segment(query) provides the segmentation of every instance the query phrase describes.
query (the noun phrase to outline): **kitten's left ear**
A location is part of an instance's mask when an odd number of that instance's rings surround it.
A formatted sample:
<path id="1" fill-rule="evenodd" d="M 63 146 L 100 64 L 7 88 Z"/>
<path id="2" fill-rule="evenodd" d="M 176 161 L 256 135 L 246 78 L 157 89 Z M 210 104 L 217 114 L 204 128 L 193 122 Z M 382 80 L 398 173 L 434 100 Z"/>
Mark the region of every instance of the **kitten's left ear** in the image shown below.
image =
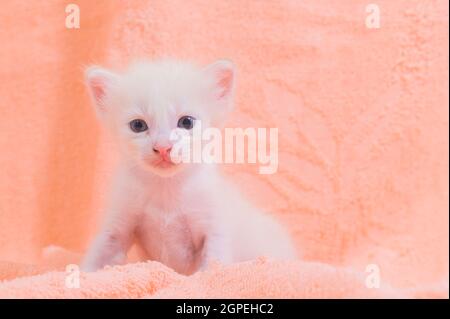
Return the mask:
<path id="1" fill-rule="evenodd" d="M 227 60 L 220 60 L 208 65 L 205 69 L 205 71 L 212 80 L 213 82 L 213 96 L 220 105 L 221 103 L 222 111 L 227 111 L 231 110 L 232 106 L 232 99 L 234 91 L 235 73 L 235 69 L 234 65 L 231 61 Z"/>
<path id="2" fill-rule="evenodd" d="M 119 77 L 118 75 L 112 72 L 102 68 L 95 66 L 93 66 L 88 68 L 85 72 L 86 82 L 88 89 L 96 108 L 97 113 L 101 116 L 108 109 L 107 103 L 107 99 L 112 90 L 117 84 Z"/>

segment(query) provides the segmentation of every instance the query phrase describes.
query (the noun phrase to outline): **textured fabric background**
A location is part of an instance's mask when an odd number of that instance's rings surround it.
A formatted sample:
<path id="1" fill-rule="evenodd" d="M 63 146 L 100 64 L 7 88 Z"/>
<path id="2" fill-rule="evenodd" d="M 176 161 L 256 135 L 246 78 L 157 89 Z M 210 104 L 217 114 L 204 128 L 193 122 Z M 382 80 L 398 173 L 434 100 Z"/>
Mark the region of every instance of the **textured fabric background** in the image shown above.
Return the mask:
<path id="1" fill-rule="evenodd" d="M 0 234 L 0 260 L 27 263 L 38 263 L 44 246 L 56 245 L 81 254 L 95 232 L 116 156 L 112 144 L 98 124 L 83 85 L 83 67 L 93 63 L 120 68 L 136 57 L 174 56 L 206 64 L 222 57 L 232 59 L 238 67 L 236 109 L 227 122 L 230 126 L 279 127 L 280 161 L 278 174 L 266 176 L 259 175 L 256 166 L 227 166 L 225 170 L 254 203 L 270 211 L 289 227 L 305 260 L 348 266 L 362 272 L 371 262 L 380 266 L 382 279 L 400 287 L 436 284 L 448 280 L 449 267 L 448 118 L 448 3 L 444 0 L 377 0 L 381 13 L 381 29 L 368 29 L 365 25 L 367 1 L 352 0 L 330 1 L 271 0 L 259 1 L 154 0 L 150 1 L 77 0 L 81 13 L 81 29 L 66 29 L 64 22 L 66 1 L 32 1 L 6 0 L 0 6 Z"/>

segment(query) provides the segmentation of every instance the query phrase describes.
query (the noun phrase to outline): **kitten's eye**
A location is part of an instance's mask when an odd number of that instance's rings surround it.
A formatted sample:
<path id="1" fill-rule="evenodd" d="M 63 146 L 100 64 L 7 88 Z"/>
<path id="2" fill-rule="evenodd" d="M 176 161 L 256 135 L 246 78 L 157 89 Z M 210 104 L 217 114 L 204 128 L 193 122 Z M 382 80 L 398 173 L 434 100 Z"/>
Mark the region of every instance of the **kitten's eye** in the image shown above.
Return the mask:
<path id="1" fill-rule="evenodd" d="M 142 132 L 147 130 L 148 128 L 148 127 L 145 121 L 141 119 L 137 119 L 133 120 L 129 123 L 130 125 L 131 130 L 136 133 Z"/>
<path id="2" fill-rule="evenodd" d="M 189 130 L 193 128 L 195 120 L 195 118 L 191 116 L 184 116 L 180 118 L 178 122 L 178 126 L 179 128 L 183 128 Z"/>

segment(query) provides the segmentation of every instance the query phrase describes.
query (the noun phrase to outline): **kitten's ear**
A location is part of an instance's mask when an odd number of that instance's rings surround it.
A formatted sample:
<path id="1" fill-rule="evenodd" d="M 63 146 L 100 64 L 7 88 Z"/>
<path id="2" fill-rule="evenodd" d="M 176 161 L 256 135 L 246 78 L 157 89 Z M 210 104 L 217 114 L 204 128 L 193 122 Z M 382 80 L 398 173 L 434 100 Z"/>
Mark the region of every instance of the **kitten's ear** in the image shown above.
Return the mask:
<path id="1" fill-rule="evenodd" d="M 107 96 L 112 88 L 117 84 L 119 77 L 118 75 L 105 69 L 95 66 L 93 66 L 86 69 L 85 73 L 86 83 L 91 97 L 96 107 L 96 110 L 100 116 L 106 109 L 106 100 Z"/>
<path id="2" fill-rule="evenodd" d="M 225 109 L 224 111 L 229 111 L 232 106 L 232 99 L 234 91 L 235 73 L 235 69 L 234 65 L 231 61 L 227 60 L 220 60 L 208 65 L 205 69 L 205 71 L 212 80 L 213 81 L 214 91 L 212 92 L 214 97 Z"/>

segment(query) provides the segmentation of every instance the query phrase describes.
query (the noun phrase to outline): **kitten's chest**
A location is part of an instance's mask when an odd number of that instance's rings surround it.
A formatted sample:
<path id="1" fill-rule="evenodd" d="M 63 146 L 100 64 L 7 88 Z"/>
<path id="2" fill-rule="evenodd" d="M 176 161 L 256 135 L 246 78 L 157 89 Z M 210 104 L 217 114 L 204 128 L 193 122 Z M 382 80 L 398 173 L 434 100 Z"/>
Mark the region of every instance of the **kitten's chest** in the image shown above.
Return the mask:
<path id="1" fill-rule="evenodd" d="M 194 213 L 188 209 L 176 206 L 163 208 L 149 204 L 144 210 L 137 229 L 137 237 L 148 258 L 152 260 L 156 260 L 161 262 L 181 273 L 189 274 L 196 270 L 202 253 L 205 237 L 205 231 L 203 223 Z"/>

